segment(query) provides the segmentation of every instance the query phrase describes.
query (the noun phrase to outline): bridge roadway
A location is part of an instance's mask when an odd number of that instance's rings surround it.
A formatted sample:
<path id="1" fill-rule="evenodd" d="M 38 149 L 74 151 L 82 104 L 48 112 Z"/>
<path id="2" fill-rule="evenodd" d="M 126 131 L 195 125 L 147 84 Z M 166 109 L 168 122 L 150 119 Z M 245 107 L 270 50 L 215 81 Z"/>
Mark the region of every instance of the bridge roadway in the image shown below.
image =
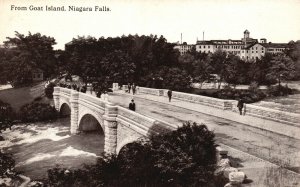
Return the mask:
<path id="1" fill-rule="evenodd" d="M 214 131 L 216 135 L 216 143 L 227 145 L 233 154 L 239 154 L 239 151 L 233 151 L 236 149 L 283 167 L 300 173 L 300 140 L 249 126 L 244 124 L 222 118 L 209 115 L 186 108 L 192 103 L 174 99 L 169 103 L 167 98 L 152 95 L 138 94 L 133 96 L 122 91 L 120 91 L 109 94 L 109 101 L 124 107 L 127 107 L 133 97 L 136 104 L 136 112 L 177 125 L 181 125 L 184 121 L 189 120 L 199 123 L 205 123 L 208 127 L 210 129 Z M 237 160 L 243 160 L 244 154 L 241 155 L 230 155 Z M 258 162 L 254 162 L 246 167 L 259 168 Z M 246 173 L 253 172 L 256 174 L 257 170 L 247 171 Z M 297 180 L 299 183 L 299 175 Z"/>

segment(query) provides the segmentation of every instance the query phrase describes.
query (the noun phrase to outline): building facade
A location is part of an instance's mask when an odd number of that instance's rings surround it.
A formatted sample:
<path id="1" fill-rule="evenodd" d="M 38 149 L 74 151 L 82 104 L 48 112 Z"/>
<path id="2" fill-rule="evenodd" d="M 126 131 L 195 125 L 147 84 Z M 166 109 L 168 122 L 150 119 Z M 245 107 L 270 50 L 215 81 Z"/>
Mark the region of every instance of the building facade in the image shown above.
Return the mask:
<path id="1" fill-rule="evenodd" d="M 232 39 L 224 40 L 209 40 L 197 41 L 195 45 L 181 44 L 176 45 L 174 48 L 179 50 L 181 55 L 186 54 L 194 45 L 197 52 L 208 53 L 213 53 L 219 50 L 225 51 L 227 54 L 231 54 L 239 56 L 242 59 L 247 61 L 259 59 L 267 53 L 280 54 L 284 52 L 287 48 L 287 43 L 270 43 L 272 42 L 267 43 L 267 39 L 263 38 L 258 41 L 258 39 L 254 39 L 250 37 L 250 32 L 245 29 L 243 38 L 239 40 L 230 40 Z"/>
<path id="2" fill-rule="evenodd" d="M 196 46 L 192 44 L 186 44 L 188 43 L 184 42 L 181 44 L 178 42 L 174 47 L 174 49 L 177 49 L 180 53 L 180 55 L 184 55 L 185 54 L 189 51 L 192 50 L 193 46 L 194 47 Z"/>

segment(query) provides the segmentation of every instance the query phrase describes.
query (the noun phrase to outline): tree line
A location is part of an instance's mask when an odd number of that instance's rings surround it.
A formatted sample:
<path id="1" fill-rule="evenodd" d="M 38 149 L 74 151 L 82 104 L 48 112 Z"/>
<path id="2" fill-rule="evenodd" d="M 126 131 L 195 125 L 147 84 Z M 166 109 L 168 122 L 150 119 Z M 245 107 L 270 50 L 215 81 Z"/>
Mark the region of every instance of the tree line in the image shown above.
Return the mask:
<path id="1" fill-rule="evenodd" d="M 277 55 L 267 54 L 261 59 L 251 62 L 244 61 L 238 57 L 220 50 L 210 54 L 198 52 L 194 49 L 184 55 L 180 56 L 179 52 L 174 49 L 175 44 L 170 43 L 162 36 L 159 37 L 155 35 L 145 36 L 132 35 L 117 37 L 100 38 L 90 37 L 79 37 L 75 38 L 65 46 L 65 50 L 54 50 L 53 47 L 56 43 L 54 38 L 40 34 L 40 33 L 24 35 L 16 32 L 15 37 L 9 38 L 4 42 L 6 46 L 14 46 L 7 48 L 0 48 L 0 79 L 1 83 L 9 82 L 16 86 L 31 83 L 33 70 L 37 68 L 43 70 L 45 78 L 53 78 L 65 73 L 78 75 L 82 78 L 84 82 L 94 82 L 102 84 L 109 85 L 114 82 L 125 84 L 129 82 L 133 82 L 140 86 L 144 86 L 158 88 L 167 88 L 179 91 L 189 91 L 191 82 L 203 83 L 205 81 L 216 81 L 214 74 L 218 76 L 218 83 L 225 82 L 232 85 L 243 84 L 249 84 L 254 81 L 258 84 L 268 85 L 285 80 L 299 80 L 300 64 L 300 41 L 288 43 L 289 47 L 283 55 Z"/>

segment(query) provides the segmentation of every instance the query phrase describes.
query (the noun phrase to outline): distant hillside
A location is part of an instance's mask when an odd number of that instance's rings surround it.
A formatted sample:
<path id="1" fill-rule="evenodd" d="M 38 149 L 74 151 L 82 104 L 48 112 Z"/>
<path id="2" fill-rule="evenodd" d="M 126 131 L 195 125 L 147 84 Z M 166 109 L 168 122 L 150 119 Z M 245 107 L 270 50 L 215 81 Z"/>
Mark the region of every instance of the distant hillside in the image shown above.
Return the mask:
<path id="1" fill-rule="evenodd" d="M 45 82 L 41 82 L 33 86 L 27 87 L 18 88 L 14 88 L 2 90 L 0 90 L 0 100 L 2 100 L 4 102 L 11 104 L 11 105 L 15 110 L 19 110 L 20 107 L 25 104 L 31 102 L 36 98 L 44 95 Z"/>

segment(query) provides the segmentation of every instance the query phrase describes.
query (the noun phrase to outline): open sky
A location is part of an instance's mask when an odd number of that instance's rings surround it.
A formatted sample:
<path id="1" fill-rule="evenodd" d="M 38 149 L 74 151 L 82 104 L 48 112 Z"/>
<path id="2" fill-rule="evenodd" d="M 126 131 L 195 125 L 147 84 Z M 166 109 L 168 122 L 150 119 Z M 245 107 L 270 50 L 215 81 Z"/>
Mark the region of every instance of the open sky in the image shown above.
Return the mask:
<path id="1" fill-rule="evenodd" d="M 162 35 L 170 42 L 175 42 L 180 41 L 180 34 L 183 33 L 183 40 L 191 44 L 195 43 L 197 38 L 202 40 L 204 30 L 204 40 L 219 39 L 239 39 L 243 37 L 244 30 L 249 29 L 251 38 L 265 38 L 269 41 L 276 42 L 287 42 L 300 39 L 300 0 L 201 0 L 95 0 L 0 0 L 0 43 L 6 40 L 6 37 L 14 37 L 14 30 L 26 35 L 30 32 L 33 33 L 40 32 L 41 34 L 54 37 L 57 43 L 54 47 L 56 49 L 64 49 L 64 44 L 79 36 L 112 37 L 131 34 L 148 35 L 152 34 L 157 35 Z M 69 6 L 84 7 L 91 7 L 93 11 L 85 12 L 69 11 Z M 46 6 L 53 6 L 58 7 L 65 6 L 65 11 L 45 11 Z M 95 6 L 105 6 L 112 11 L 95 11 Z M 29 11 L 30 4 L 36 7 L 43 7 L 43 11 Z M 12 10 L 12 5 L 16 7 L 26 7 L 28 10 Z"/>

